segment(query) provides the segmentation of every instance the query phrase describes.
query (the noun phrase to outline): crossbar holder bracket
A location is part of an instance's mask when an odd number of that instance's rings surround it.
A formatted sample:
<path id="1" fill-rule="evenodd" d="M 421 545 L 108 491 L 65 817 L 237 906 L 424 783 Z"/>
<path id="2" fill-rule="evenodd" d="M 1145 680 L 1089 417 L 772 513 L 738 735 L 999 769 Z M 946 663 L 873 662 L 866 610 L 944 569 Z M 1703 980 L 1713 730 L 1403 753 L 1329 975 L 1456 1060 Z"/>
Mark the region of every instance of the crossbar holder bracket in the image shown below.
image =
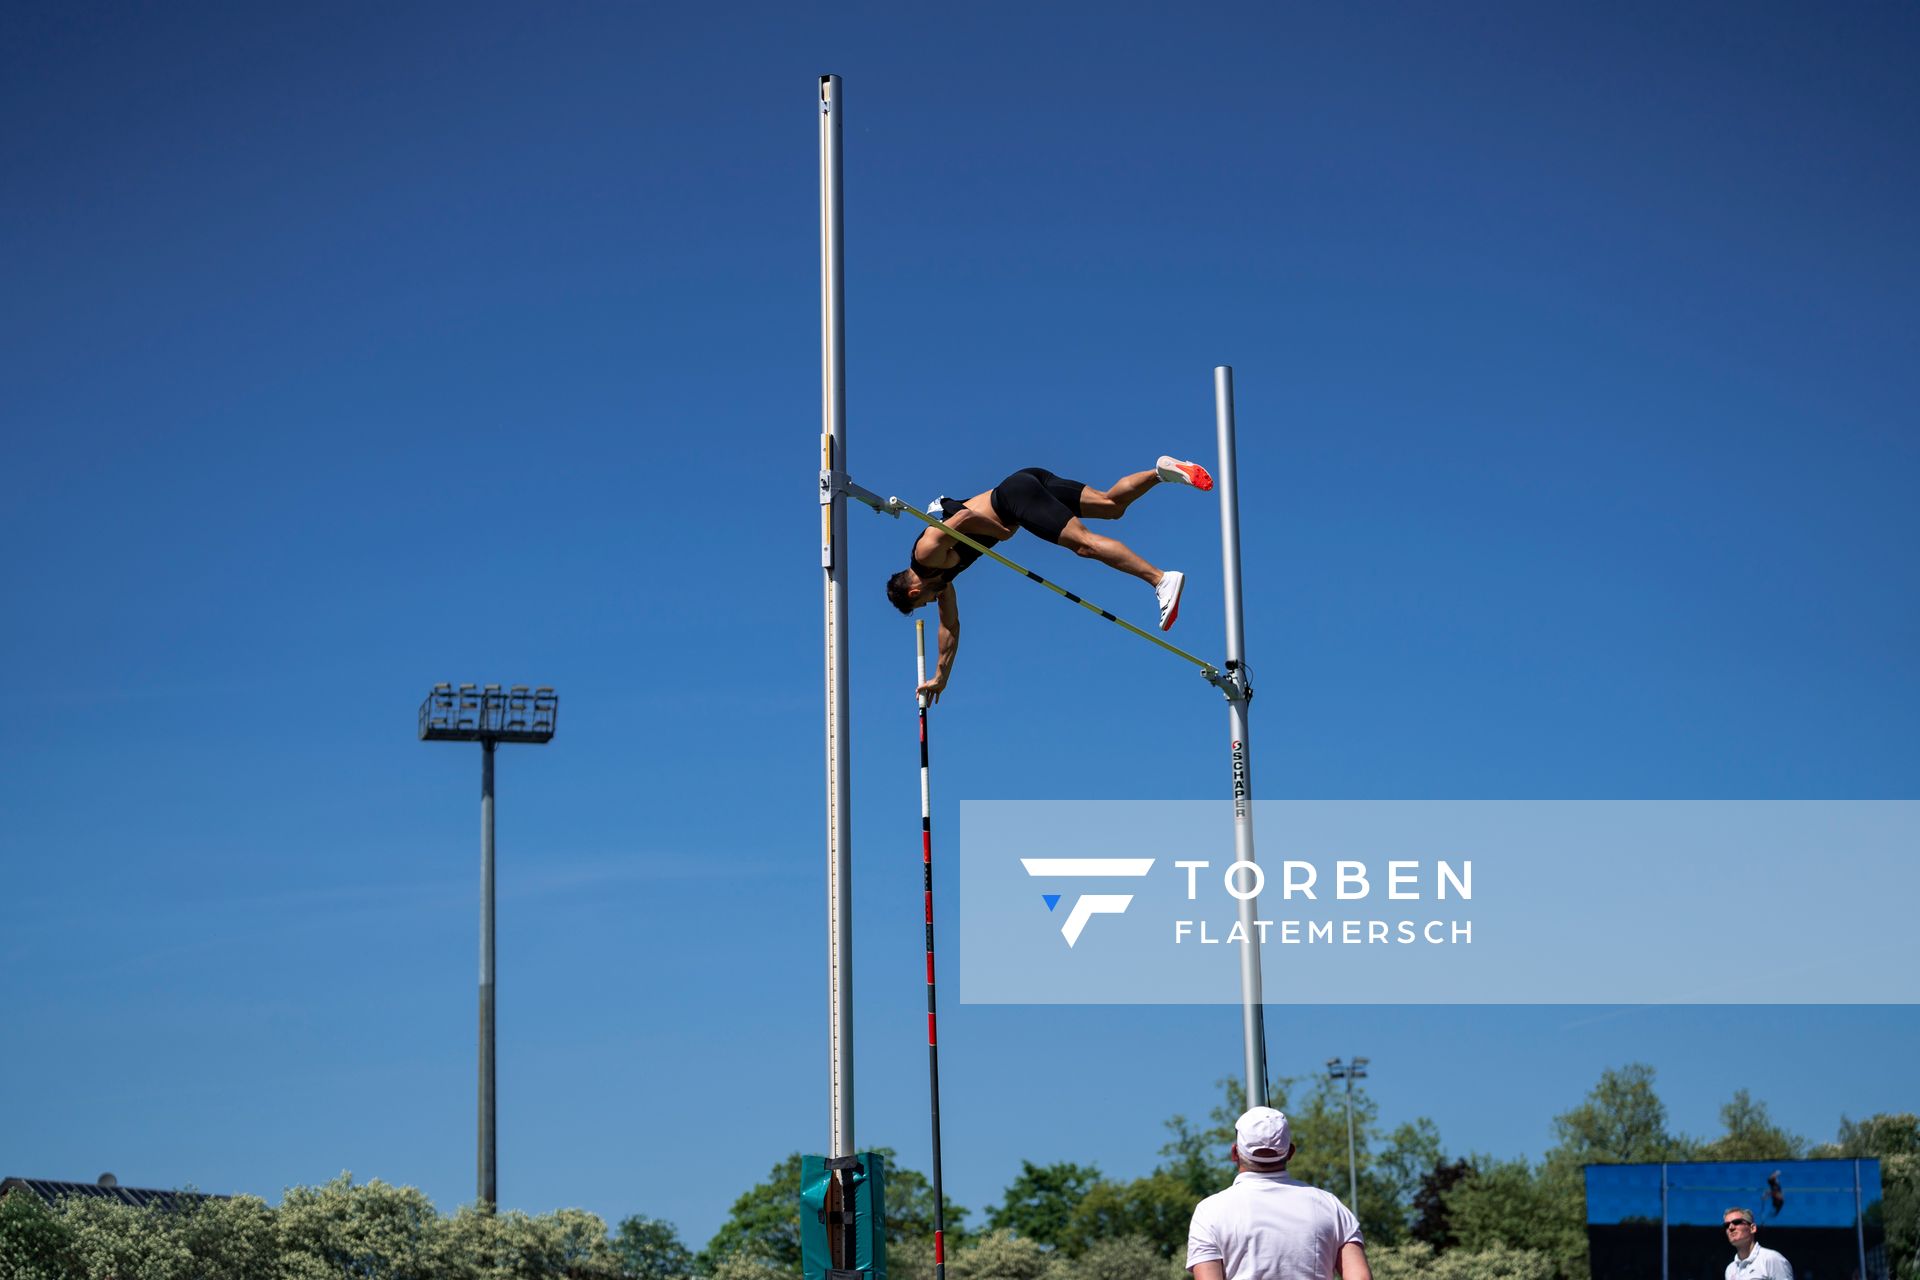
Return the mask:
<path id="1" fill-rule="evenodd" d="M 1227 659 L 1224 673 L 1207 674 L 1206 678 L 1220 690 L 1227 701 L 1232 702 L 1244 701 L 1250 703 L 1253 693 L 1249 668 L 1242 662 Z"/>

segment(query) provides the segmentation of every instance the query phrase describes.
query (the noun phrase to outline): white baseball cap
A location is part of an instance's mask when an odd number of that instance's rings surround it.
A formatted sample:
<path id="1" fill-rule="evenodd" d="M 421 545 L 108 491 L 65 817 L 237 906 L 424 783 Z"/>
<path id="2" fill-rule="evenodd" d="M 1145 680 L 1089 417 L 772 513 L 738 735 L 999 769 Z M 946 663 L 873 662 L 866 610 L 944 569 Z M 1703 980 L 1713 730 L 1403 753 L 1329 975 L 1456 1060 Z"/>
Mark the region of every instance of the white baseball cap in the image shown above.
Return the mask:
<path id="1" fill-rule="evenodd" d="M 1250 1109 L 1239 1118 L 1235 1126 L 1237 1150 L 1242 1161 L 1250 1167 L 1278 1167 L 1288 1159 L 1292 1142 L 1290 1123 L 1283 1113 L 1270 1107 L 1261 1106 Z"/>

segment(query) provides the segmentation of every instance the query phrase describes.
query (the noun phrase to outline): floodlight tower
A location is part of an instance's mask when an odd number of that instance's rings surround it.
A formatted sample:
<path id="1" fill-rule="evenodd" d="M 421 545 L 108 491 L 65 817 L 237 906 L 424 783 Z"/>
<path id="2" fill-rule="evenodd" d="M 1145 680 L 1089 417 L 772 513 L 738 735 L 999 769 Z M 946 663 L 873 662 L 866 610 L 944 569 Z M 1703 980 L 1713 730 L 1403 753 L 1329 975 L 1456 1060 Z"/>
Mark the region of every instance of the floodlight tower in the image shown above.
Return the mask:
<path id="1" fill-rule="evenodd" d="M 500 685 L 440 684 L 433 687 L 419 710 L 419 739 L 427 741 L 478 741 L 482 747 L 481 804 L 481 878 L 479 994 L 478 1133 L 477 1164 L 478 1197 L 485 1212 L 491 1212 L 497 1202 L 495 1054 L 495 921 L 494 752 L 498 742 L 544 744 L 554 736 L 558 698 L 552 687 L 515 685 L 503 693 Z"/>
<path id="2" fill-rule="evenodd" d="M 1354 1079 L 1366 1079 L 1368 1058 L 1355 1056 L 1349 1063 L 1337 1058 L 1328 1059 L 1326 1064 L 1331 1079 L 1346 1081 L 1346 1111 L 1349 1145 L 1348 1157 L 1350 1190 L 1348 1206 L 1357 1216 L 1357 1182 L 1352 1092 Z"/>

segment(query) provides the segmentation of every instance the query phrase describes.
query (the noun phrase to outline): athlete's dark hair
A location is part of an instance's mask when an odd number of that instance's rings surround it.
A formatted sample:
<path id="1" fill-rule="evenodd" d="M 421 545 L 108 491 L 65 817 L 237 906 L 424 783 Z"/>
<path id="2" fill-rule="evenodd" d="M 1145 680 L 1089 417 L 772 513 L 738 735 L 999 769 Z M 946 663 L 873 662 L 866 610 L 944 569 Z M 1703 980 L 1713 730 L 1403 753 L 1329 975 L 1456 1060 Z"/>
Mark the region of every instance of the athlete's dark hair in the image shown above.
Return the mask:
<path id="1" fill-rule="evenodd" d="M 903 615 L 910 615 L 914 606 L 908 595 L 910 570 L 903 570 L 889 577 L 887 584 L 887 598 Z"/>

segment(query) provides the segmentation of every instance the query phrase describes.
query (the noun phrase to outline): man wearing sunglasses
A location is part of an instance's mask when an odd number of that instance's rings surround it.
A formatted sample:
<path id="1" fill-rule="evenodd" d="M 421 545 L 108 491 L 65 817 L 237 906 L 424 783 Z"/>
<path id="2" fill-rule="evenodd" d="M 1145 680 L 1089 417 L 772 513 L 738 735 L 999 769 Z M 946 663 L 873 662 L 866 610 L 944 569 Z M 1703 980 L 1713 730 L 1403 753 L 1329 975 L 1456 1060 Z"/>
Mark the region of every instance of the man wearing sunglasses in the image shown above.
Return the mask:
<path id="1" fill-rule="evenodd" d="M 1752 1212 L 1744 1208 L 1729 1208 L 1723 1215 L 1728 1240 L 1736 1250 L 1735 1256 L 1726 1269 L 1725 1280 L 1793 1280 L 1793 1269 L 1784 1256 L 1757 1243 L 1757 1229 Z"/>

